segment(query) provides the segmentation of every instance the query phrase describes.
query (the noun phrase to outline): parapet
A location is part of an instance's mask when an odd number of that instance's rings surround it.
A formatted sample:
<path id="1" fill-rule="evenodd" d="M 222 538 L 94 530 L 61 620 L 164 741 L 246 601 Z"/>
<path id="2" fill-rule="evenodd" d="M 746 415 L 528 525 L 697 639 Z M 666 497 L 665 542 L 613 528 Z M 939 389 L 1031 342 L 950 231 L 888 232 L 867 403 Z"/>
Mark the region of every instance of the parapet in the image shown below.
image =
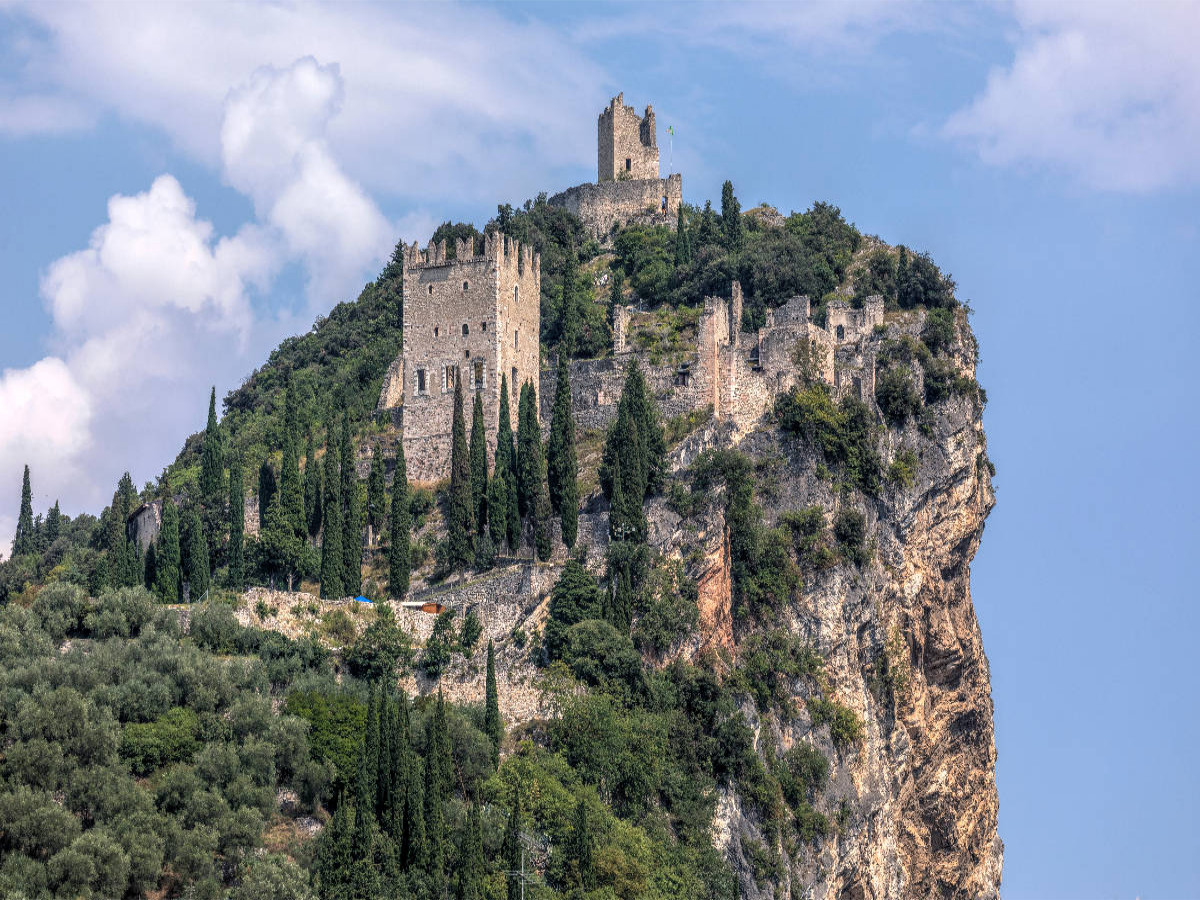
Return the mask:
<path id="1" fill-rule="evenodd" d="M 474 264 L 489 260 L 499 266 L 516 265 L 521 274 L 532 268 L 536 279 L 540 274 L 540 256 L 530 245 L 522 245 L 516 240 L 496 231 L 484 235 L 482 254 L 476 252 L 476 243 L 471 239 L 455 239 L 455 257 L 448 257 L 446 241 L 430 242 L 426 250 L 421 250 L 417 241 L 405 248 L 404 257 L 406 269 L 420 269 L 438 266 Z"/>

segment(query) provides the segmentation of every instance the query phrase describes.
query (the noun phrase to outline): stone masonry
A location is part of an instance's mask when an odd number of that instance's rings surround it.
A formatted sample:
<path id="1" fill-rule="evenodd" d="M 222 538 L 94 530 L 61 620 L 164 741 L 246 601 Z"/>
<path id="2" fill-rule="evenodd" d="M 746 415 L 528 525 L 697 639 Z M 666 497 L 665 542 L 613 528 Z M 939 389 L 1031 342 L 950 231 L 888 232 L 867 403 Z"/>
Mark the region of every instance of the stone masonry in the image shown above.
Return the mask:
<path id="1" fill-rule="evenodd" d="M 639 116 L 634 108 L 623 105 L 623 94 L 618 94 L 598 117 L 598 181 L 594 184 L 582 184 L 555 195 L 548 202 L 552 205 L 566 208 L 580 219 L 593 236 L 602 240 L 608 237 L 616 226 L 631 224 L 661 224 L 673 228 L 682 198 L 682 183 L 680 174 L 671 174 L 666 178 L 659 178 L 659 157 L 653 108 L 647 106 L 644 116 Z"/>
<path id="2" fill-rule="evenodd" d="M 468 431 L 474 392 L 482 395 L 489 456 L 493 460 L 498 425 L 501 375 L 507 376 L 514 417 L 521 384 L 539 384 L 540 258 L 531 249 L 495 232 L 484 237 L 484 252 L 477 255 L 471 241 L 458 241 L 454 258 L 448 258 L 446 243 L 431 244 L 424 252 L 414 244 L 405 253 L 403 349 L 385 376 L 378 409 L 400 411 L 394 417 L 401 426 L 409 479 L 418 482 L 434 482 L 449 475 L 455 381 L 461 378 Z"/>

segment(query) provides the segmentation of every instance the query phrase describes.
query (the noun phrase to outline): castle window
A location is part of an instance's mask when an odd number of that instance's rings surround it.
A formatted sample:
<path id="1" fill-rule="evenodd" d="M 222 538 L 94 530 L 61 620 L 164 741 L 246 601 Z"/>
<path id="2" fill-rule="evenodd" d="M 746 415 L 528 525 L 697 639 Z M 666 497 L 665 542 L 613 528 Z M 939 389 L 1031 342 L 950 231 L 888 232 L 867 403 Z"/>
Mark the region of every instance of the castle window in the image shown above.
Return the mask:
<path id="1" fill-rule="evenodd" d="M 631 169 L 631 158 L 626 158 L 625 163 L 625 171 L 630 173 Z"/>
<path id="2" fill-rule="evenodd" d="M 434 334 L 435 338 L 439 336 L 440 330 L 438 326 L 434 326 Z"/>
<path id="3" fill-rule="evenodd" d="M 454 366 L 445 366 L 443 370 L 442 389 L 444 394 L 449 392 L 454 388 L 455 370 Z"/>
<path id="4" fill-rule="evenodd" d="M 467 323 L 462 324 L 462 336 L 469 336 L 469 327 Z"/>
<path id="5" fill-rule="evenodd" d="M 465 280 L 463 283 L 463 291 L 468 291 L 469 287 L 469 283 Z"/>
<path id="6" fill-rule="evenodd" d="M 514 284 L 513 293 L 513 298 L 514 304 L 519 303 L 519 286 Z"/>
<path id="7" fill-rule="evenodd" d="M 484 390 L 484 367 L 482 358 L 474 361 L 473 374 L 473 388 L 476 392 Z"/>
<path id="8" fill-rule="evenodd" d="M 511 374 L 510 389 L 514 400 L 517 399 L 518 393 L 517 387 L 518 375 L 518 368 L 512 367 Z"/>
<path id="9" fill-rule="evenodd" d="M 836 339 L 840 341 L 845 339 L 845 330 L 843 325 L 837 325 L 836 328 Z"/>
<path id="10" fill-rule="evenodd" d="M 468 349 L 464 351 L 464 358 L 466 359 L 470 359 L 470 350 Z"/>
<path id="11" fill-rule="evenodd" d="M 420 368 L 416 370 L 416 395 L 425 395 L 427 392 L 426 373 L 425 369 Z"/>
<path id="12" fill-rule="evenodd" d="M 481 323 L 481 331 L 485 333 L 487 329 L 487 325 L 486 321 Z"/>
<path id="13" fill-rule="evenodd" d="M 666 213 L 667 207 L 667 197 L 663 196 L 661 199 L 661 211 Z"/>
<path id="14" fill-rule="evenodd" d="M 514 349 L 517 349 L 519 345 L 519 341 L 518 340 L 519 334 L 517 330 L 514 330 Z"/>
<path id="15" fill-rule="evenodd" d="M 431 296 L 433 293 L 433 285 L 431 284 L 429 285 L 428 286 L 428 292 Z"/>

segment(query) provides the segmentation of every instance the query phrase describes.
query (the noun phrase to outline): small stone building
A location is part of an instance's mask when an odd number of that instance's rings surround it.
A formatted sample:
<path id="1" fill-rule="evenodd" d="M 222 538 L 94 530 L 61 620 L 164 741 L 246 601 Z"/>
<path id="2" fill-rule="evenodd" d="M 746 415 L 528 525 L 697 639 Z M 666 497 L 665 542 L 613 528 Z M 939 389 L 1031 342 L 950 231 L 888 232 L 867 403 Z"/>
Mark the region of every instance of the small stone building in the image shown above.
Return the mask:
<path id="1" fill-rule="evenodd" d="M 420 482 L 433 482 L 449 476 L 455 382 L 461 382 L 468 431 L 475 392 L 482 396 L 489 455 L 493 460 L 499 417 L 501 375 L 507 376 L 514 425 L 520 388 L 526 381 L 539 386 L 540 292 L 540 257 L 531 249 L 497 233 L 486 235 L 481 255 L 470 240 L 456 242 L 452 258 L 444 241 L 422 251 L 415 243 L 405 252 L 403 350 L 386 375 L 378 408 L 393 411 L 401 426 L 409 479 Z"/>
<path id="2" fill-rule="evenodd" d="M 578 185 L 551 197 L 548 203 L 567 209 L 579 218 L 592 235 L 602 240 L 608 237 L 615 226 L 630 224 L 659 224 L 674 227 L 679 206 L 682 201 L 682 183 L 680 174 L 669 174 L 667 178 L 660 178 L 659 159 L 654 111 L 648 105 L 643 116 L 623 103 L 623 94 L 618 94 L 598 117 L 598 183 Z"/>

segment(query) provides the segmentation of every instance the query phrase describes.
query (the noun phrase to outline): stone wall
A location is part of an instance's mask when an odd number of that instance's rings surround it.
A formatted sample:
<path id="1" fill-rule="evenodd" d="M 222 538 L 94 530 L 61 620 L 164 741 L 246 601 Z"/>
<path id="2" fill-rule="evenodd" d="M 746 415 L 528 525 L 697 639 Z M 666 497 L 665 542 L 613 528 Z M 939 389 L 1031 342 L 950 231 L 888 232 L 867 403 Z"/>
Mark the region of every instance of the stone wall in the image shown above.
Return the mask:
<path id="1" fill-rule="evenodd" d="M 682 180 L 680 174 L 673 174 L 665 178 L 643 178 L 578 185 L 553 196 L 548 201 L 550 205 L 565 208 L 580 219 L 591 234 L 598 239 L 606 239 L 614 227 L 629 224 L 660 224 L 671 228 L 675 227 L 678 208 L 682 200 Z"/>
<path id="2" fill-rule="evenodd" d="M 654 112 L 648 104 L 644 117 L 639 117 L 635 109 L 623 104 L 623 94 L 617 94 L 598 118 L 598 181 L 602 183 L 622 179 L 657 179 L 659 174 L 659 161 Z"/>
<path id="3" fill-rule="evenodd" d="M 657 400 L 661 416 L 665 419 L 690 412 L 698 407 L 694 392 L 681 385 L 679 369 L 670 365 L 655 365 L 651 363 L 649 354 L 643 351 L 627 351 L 611 356 L 593 360 L 576 360 L 571 363 L 572 399 L 577 431 L 603 430 L 616 419 L 618 405 L 628 366 L 633 359 L 638 360 L 650 388 Z M 542 372 L 542 388 L 539 398 L 544 432 L 549 426 L 557 378 L 557 365 Z"/>
<path id="4" fill-rule="evenodd" d="M 433 482 L 448 476 L 455 380 L 460 379 L 468 425 L 474 391 L 482 396 L 490 459 L 494 453 L 502 375 L 507 377 L 514 401 L 525 380 L 538 384 L 540 315 L 540 259 L 531 249 L 499 234 L 487 235 L 483 254 L 476 255 L 470 242 L 458 241 L 455 258 L 449 258 L 444 241 L 421 252 L 414 243 L 405 253 L 403 351 L 386 374 L 379 403 L 380 410 L 402 407 L 403 438 L 409 477 L 416 482 Z"/>

